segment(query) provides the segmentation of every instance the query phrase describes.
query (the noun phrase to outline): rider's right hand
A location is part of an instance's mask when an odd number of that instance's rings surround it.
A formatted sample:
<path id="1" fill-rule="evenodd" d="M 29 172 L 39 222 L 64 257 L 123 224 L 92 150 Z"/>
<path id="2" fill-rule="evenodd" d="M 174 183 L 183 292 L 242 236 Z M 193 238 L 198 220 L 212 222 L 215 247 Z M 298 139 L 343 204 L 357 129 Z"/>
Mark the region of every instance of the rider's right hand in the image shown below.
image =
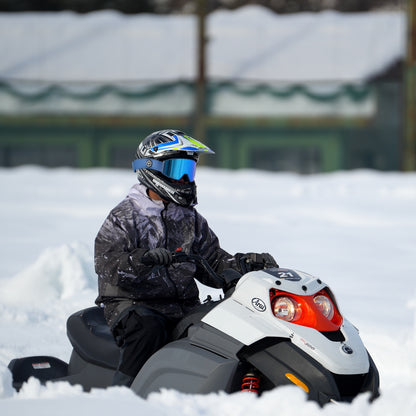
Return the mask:
<path id="1" fill-rule="evenodd" d="M 141 259 L 142 263 L 149 266 L 161 265 L 168 266 L 172 263 L 173 259 L 172 253 L 168 250 L 162 247 L 159 248 L 151 249 L 144 253 Z"/>

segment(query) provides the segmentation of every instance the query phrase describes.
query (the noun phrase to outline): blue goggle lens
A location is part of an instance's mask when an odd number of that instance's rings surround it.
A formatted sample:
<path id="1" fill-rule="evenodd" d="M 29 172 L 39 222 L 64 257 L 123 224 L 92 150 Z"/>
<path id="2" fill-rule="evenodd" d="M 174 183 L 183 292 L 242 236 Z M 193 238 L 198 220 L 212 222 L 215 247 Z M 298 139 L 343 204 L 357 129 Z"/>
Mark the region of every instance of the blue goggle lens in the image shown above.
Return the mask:
<path id="1" fill-rule="evenodd" d="M 196 161 L 189 159 L 168 159 L 163 162 L 163 167 L 162 174 L 168 177 L 176 180 L 180 180 L 184 175 L 187 175 L 189 181 L 194 181 L 195 174 L 196 168 Z"/>
<path id="2" fill-rule="evenodd" d="M 164 161 L 160 161 L 152 159 L 137 159 L 133 161 L 132 166 L 134 171 L 144 168 L 149 169 L 155 170 L 161 172 L 163 175 L 175 180 L 179 180 L 185 175 L 187 175 L 189 181 L 192 182 L 194 181 L 196 168 L 196 161 L 189 159 L 184 159 L 174 158 L 172 159 L 168 159 Z"/>

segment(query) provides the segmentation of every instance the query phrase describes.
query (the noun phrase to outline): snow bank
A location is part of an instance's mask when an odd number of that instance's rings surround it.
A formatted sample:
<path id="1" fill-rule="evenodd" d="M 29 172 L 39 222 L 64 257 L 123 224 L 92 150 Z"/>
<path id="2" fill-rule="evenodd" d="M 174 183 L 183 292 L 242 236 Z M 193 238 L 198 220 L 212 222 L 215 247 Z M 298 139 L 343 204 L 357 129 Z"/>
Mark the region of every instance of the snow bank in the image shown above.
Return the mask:
<path id="1" fill-rule="evenodd" d="M 391 414 L 405 416 L 412 416 L 416 406 L 412 388 L 408 386 L 396 386 L 388 396 L 382 396 L 371 405 L 366 395 L 359 396 L 352 404 L 330 404 L 322 409 L 312 402 L 307 401 L 302 391 L 294 387 L 286 387 L 265 393 L 260 399 L 248 393 L 238 393 L 228 396 L 224 394 L 196 395 L 186 395 L 171 390 L 167 390 L 153 394 L 146 400 L 141 399 L 125 388 L 110 388 L 105 391 L 93 390 L 90 394 L 82 393 L 77 386 L 73 387 L 63 383 L 49 384 L 45 387 L 41 386 L 37 380 L 31 379 L 24 387 L 21 393 L 12 398 L 3 399 L 1 403 L 2 408 L 8 416 L 27 414 L 47 416 L 55 416 L 57 412 L 62 416 L 93 413 L 103 415 L 110 415 L 135 412 L 161 416 L 216 416 L 220 414 L 226 416 L 242 416 L 249 414 L 259 414 L 263 416 L 273 416 L 278 412 L 291 413 L 295 412 L 299 416 L 346 416 L 351 414 L 365 416 L 378 416 L 382 414 Z"/>
<path id="2" fill-rule="evenodd" d="M 75 244 L 66 245 L 59 247 L 46 249 L 34 264 L 23 270 L 11 279 L 0 280 L 0 291 L 4 293 L 2 299 L 6 304 L 19 305 L 29 304 L 36 305 L 41 305 L 46 302 L 61 301 L 65 301 L 72 297 L 77 296 L 85 290 L 96 288 L 96 276 L 93 269 L 91 261 L 93 256 L 89 246 L 83 244 L 73 243 Z"/>

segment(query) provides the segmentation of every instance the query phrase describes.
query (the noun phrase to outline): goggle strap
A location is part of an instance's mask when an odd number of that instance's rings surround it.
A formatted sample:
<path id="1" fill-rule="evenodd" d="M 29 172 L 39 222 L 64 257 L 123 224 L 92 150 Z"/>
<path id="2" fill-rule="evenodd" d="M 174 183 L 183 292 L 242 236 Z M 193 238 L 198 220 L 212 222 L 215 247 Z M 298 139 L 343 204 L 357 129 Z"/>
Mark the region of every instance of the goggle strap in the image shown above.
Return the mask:
<path id="1" fill-rule="evenodd" d="M 163 172 L 163 163 L 164 162 L 153 159 L 137 159 L 132 162 L 132 167 L 134 172 L 135 172 L 139 169 L 145 168 L 146 169 L 152 169 L 156 170 L 160 172 Z"/>

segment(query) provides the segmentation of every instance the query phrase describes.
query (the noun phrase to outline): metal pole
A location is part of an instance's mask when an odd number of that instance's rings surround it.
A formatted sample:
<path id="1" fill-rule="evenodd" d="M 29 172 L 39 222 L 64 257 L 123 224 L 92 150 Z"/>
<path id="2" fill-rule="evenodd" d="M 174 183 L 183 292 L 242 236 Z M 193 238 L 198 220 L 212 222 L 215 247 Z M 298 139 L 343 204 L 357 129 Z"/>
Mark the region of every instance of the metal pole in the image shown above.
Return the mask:
<path id="1" fill-rule="evenodd" d="M 205 46 L 206 42 L 205 27 L 206 5 L 206 0 L 196 0 L 197 28 L 197 71 L 195 87 L 195 98 L 194 121 L 194 136 L 199 140 L 205 141 L 205 111 L 206 91 Z"/>
<path id="2" fill-rule="evenodd" d="M 407 51 L 405 63 L 405 121 L 403 155 L 403 170 L 408 171 L 412 171 L 416 170 L 416 0 L 407 0 Z"/>

